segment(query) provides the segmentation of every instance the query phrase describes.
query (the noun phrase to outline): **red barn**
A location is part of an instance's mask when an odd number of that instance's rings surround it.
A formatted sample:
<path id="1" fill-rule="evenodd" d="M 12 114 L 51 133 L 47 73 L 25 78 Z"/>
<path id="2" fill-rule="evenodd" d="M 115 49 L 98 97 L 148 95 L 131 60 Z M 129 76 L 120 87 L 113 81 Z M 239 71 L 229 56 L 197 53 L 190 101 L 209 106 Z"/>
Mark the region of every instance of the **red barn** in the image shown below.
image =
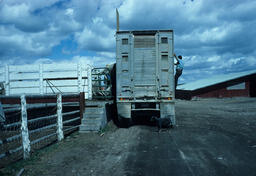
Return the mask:
<path id="1" fill-rule="evenodd" d="M 178 86 L 176 92 L 176 98 L 183 99 L 191 99 L 196 97 L 205 98 L 211 98 L 234 97 L 256 97 L 256 70 L 250 70 L 252 71 L 241 72 L 229 74 L 215 76 L 210 78 L 199 80 L 189 83 L 181 85 Z"/>

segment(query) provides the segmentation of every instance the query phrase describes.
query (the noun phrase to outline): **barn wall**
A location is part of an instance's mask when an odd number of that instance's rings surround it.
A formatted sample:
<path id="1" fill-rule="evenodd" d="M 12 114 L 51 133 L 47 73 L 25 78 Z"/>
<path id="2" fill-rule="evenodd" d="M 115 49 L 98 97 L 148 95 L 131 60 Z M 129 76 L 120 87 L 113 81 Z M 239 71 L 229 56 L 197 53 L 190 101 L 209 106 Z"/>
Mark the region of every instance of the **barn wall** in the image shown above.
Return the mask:
<path id="1" fill-rule="evenodd" d="M 191 92 L 192 91 L 182 90 L 176 90 L 175 93 L 175 97 L 176 99 L 191 100 L 192 97 Z"/>
<path id="2" fill-rule="evenodd" d="M 250 85 L 249 87 L 249 82 L 245 82 L 245 89 L 243 89 L 231 90 L 227 89 L 227 87 L 213 91 L 212 91 L 205 93 L 194 96 L 192 97 L 209 98 L 214 98 L 231 97 L 249 97 L 249 91 L 250 93 L 249 89 Z"/>

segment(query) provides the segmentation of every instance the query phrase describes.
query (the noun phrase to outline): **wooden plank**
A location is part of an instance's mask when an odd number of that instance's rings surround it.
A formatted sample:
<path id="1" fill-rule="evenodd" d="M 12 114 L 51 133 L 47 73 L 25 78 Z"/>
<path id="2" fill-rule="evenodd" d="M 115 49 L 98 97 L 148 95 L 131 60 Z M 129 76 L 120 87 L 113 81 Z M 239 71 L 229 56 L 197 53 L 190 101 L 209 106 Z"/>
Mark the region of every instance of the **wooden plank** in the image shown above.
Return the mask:
<path id="1" fill-rule="evenodd" d="M 80 117 L 75 117 L 77 118 L 68 119 L 70 120 L 63 121 L 63 125 L 67 124 L 71 122 L 78 121 L 76 120 L 81 120 Z"/>
<path id="2" fill-rule="evenodd" d="M 89 99 L 89 93 L 87 92 L 85 92 L 85 99 Z"/>
<path id="3" fill-rule="evenodd" d="M 4 67 L 0 67 L 0 74 L 4 74 L 5 72 L 5 68 Z"/>
<path id="4" fill-rule="evenodd" d="M 19 72 L 23 72 L 25 73 L 32 72 L 38 72 L 39 70 L 39 65 L 31 64 L 27 64 L 25 65 L 10 65 L 9 67 L 9 71 L 12 72 L 17 72 L 15 73 Z"/>
<path id="5" fill-rule="evenodd" d="M 31 65 L 7 66 L 6 68 L 2 67 L 0 70 L 4 74 L 0 74 L 0 81 L 4 79 L 5 83 L 6 95 L 11 95 L 30 94 L 47 93 L 45 94 L 56 92 L 72 93 L 85 91 L 86 92 L 91 89 L 89 84 L 91 83 L 90 78 L 89 71 L 91 68 L 86 64 L 43 64 L 37 65 L 33 64 Z M 57 87 L 52 90 L 45 80 L 52 83 L 51 87 Z M 86 77 L 89 75 L 89 79 Z M 77 72 L 79 69 L 79 74 Z"/>
<path id="6" fill-rule="evenodd" d="M 40 94 L 43 94 L 43 66 L 41 63 L 39 66 L 39 84 Z"/>
<path id="7" fill-rule="evenodd" d="M 78 79 L 78 76 L 76 71 L 62 71 L 58 72 L 43 72 L 43 78 L 44 80 L 49 79 Z M 39 71 L 35 72 L 26 72 L 28 73 L 22 72 L 13 72 L 9 74 L 9 79 L 12 81 L 33 80 L 39 80 L 39 75 L 40 77 Z M 87 74 L 86 76 L 85 72 L 82 72 L 82 75 L 83 79 L 87 78 Z M 3 76 L 4 78 L 4 75 Z"/>
<path id="8" fill-rule="evenodd" d="M 77 64 L 44 64 L 43 67 L 44 72 L 51 71 L 71 71 L 69 70 L 76 71 L 77 69 Z"/>
<path id="9" fill-rule="evenodd" d="M 49 80 L 49 81 L 56 80 L 77 80 L 77 77 L 70 77 L 60 78 L 56 77 L 54 78 L 45 78 L 43 79 L 44 81 Z M 89 79 L 85 76 L 83 76 L 82 79 Z"/>
<path id="10" fill-rule="evenodd" d="M 26 89 L 22 88 L 11 88 L 10 90 L 10 94 L 13 95 L 28 94 L 39 94 L 40 92 L 39 87 L 35 88 L 31 87 L 33 88 L 24 88 Z"/>
<path id="11" fill-rule="evenodd" d="M 38 88 L 39 86 L 39 81 L 31 80 L 32 81 L 24 80 L 22 81 L 14 81 L 10 82 L 10 86 L 12 89 L 15 88 L 23 88 L 34 87 Z"/>
<path id="12" fill-rule="evenodd" d="M 67 116 L 79 113 L 80 111 L 81 110 L 77 110 L 73 111 L 62 113 L 62 116 Z"/>
<path id="13" fill-rule="evenodd" d="M 86 69 L 87 70 L 82 70 L 82 75 L 83 77 L 87 77 L 88 75 L 88 70 Z"/>
<path id="14" fill-rule="evenodd" d="M 78 92 L 78 90 L 77 86 L 72 87 L 70 86 L 68 87 L 45 87 L 44 90 L 45 94 L 54 93 L 71 93 Z"/>
<path id="15" fill-rule="evenodd" d="M 18 98 L 0 98 L 2 104 L 20 104 L 20 99 Z"/>
<path id="16" fill-rule="evenodd" d="M 78 81 L 77 79 L 78 92 L 82 92 L 82 69 L 80 64 L 78 64 L 77 67 L 77 73 Z"/>
<path id="17" fill-rule="evenodd" d="M 4 82 L 5 78 L 5 74 L 4 73 L 0 73 L 0 82 Z"/>
<path id="18" fill-rule="evenodd" d="M 31 142 L 31 145 L 33 145 L 41 141 L 56 135 L 56 133 L 52 133 L 52 134 L 47 135 L 37 139 Z"/>
<path id="19" fill-rule="evenodd" d="M 42 95 L 36 94 L 38 95 L 27 95 L 26 98 L 26 102 L 27 104 L 42 103 L 56 103 L 56 95 L 50 94 L 52 95 Z M 10 105 L 11 104 L 20 104 L 20 96 L 0 96 L 0 100 L 3 105 L 6 104 Z M 80 97 L 79 94 L 75 94 L 73 93 L 71 94 L 63 94 L 62 98 L 62 102 L 78 102 L 80 101 Z"/>
<path id="20" fill-rule="evenodd" d="M 45 79 L 44 84 L 44 86 L 48 85 L 47 86 L 51 85 L 58 86 L 66 87 L 67 86 L 72 86 L 70 87 L 75 86 L 79 85 L 78 84 L 78 81 L 77 79 L 75 80 L 48 80 L 46 81 Z M 88 81 L 84 79 L 83 78 L 81 82 L 82 86 L 86 85 L 86 84 Z"/>
<path id="21" fill-rule="evenodd" d="M 77 78 L 77 72 L 75 71 L 62 71 L 58 72 L 44 72 L 43 75 L 44 79 L 55 78 L 68 78 L 73 77 Z"/>
<path id="22" fill-rule="evenodd" d="M 30 123 L 32 123 L 42 120 L 46 120 L 54 118 L 58 117 L 57 116 L 56 114 L 53 115 L 45 116 L 33 119 L 27 121 Z"/>
<path id="23" fill-rule="evenodd" d="M 10 91 L 9 80 L 9 67 L 7 64 L 5 67 L 5 93 L 6 95 L 10 95 Z"/>
<path id="24" fill-rule="evenodd" d="M 73 126 L 69 128 L 67 128 L 63 130 L 64 132 L 69 131 L 74 129 L 79 128 L 80 125 L 76 125 L 78 126 Z"/>
<path id="25" fill-rule="evenodd" d="M 38 71 L 36 72 L 22 73 L 23 72 L 18 73 L 20 72 L 13 72 L 9 74 L 9 77 L 10 81 L 23 80 L 39 80 L 39 73 Z"/>
<path id="26" fill-rule="evenodd" d="M 88 80 L 88 97 L 87 98 L 91 100 L 92 98 L 92 71 L 91 73 L 92 69 L 91 67 L 89 70 L 88 68 L 88 74 L 87 72 Z"/>
<path id="27" fill-rule="evenodd" d="M 34 133 L 42 131 L 47 129 L 56 127 L 58 125 L 54 124 L 50 124 L 52 125 L 49 125 L 39 128 L 32 130 L 29 131 L 29 133 L 30 135 Z M 57 115 L 56 114 L 56 116 L 57 116 Z"/>
<path id="28" fill-rule="evenodd" d="M 56 103 L 56 98 L 39 99 L 33 99 L 27 98 L 27 102 L 28 104 L 43 103 Z M 63 98 L 62 102 L 77 102 L 79 101 L 78 97 L 73 97 L 69 98 Z"/>

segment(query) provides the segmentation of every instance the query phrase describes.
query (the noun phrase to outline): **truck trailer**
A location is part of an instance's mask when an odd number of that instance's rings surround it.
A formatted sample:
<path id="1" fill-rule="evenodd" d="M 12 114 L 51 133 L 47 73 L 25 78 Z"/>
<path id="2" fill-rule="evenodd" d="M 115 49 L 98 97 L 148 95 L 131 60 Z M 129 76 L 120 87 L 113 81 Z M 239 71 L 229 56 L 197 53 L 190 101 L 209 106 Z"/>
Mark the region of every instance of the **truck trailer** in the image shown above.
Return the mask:
<path id="1" fill-rule="evenodd" d="M 132 112 L 137 112 L 156 111 L 160 112 L 160 118 L 171 118 L 171 125 L 175 125 L 175 99 L 174 76 L 174 50 L 173 48 L 174 40 L 173 30 L 144 30 L 142 31 L 117 31 L 116 34 L 116 97 L 117 112 L 119 121 L 124 122 L 128 124 L 131 123 Z"/>

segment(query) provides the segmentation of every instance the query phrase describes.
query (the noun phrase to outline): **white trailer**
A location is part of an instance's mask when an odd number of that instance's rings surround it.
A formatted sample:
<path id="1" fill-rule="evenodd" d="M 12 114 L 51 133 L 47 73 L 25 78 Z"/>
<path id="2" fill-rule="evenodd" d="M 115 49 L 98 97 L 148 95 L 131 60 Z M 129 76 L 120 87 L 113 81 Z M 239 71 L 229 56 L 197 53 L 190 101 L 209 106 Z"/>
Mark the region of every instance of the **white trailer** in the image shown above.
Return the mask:
<path id="1" fill-rule="evenodd" d="M 133 111 L 160 111 L 160 118 L 170 118 L 172 125 L 175 125 L 175 98 L 174 79 L 173 34 L 173 30 L 152 30 L 150 31 L 117 31 L 116 34 L 116 99 L 118 115 L 119 120 L 130 122 L 131 120 L 131 115 Z"/>

